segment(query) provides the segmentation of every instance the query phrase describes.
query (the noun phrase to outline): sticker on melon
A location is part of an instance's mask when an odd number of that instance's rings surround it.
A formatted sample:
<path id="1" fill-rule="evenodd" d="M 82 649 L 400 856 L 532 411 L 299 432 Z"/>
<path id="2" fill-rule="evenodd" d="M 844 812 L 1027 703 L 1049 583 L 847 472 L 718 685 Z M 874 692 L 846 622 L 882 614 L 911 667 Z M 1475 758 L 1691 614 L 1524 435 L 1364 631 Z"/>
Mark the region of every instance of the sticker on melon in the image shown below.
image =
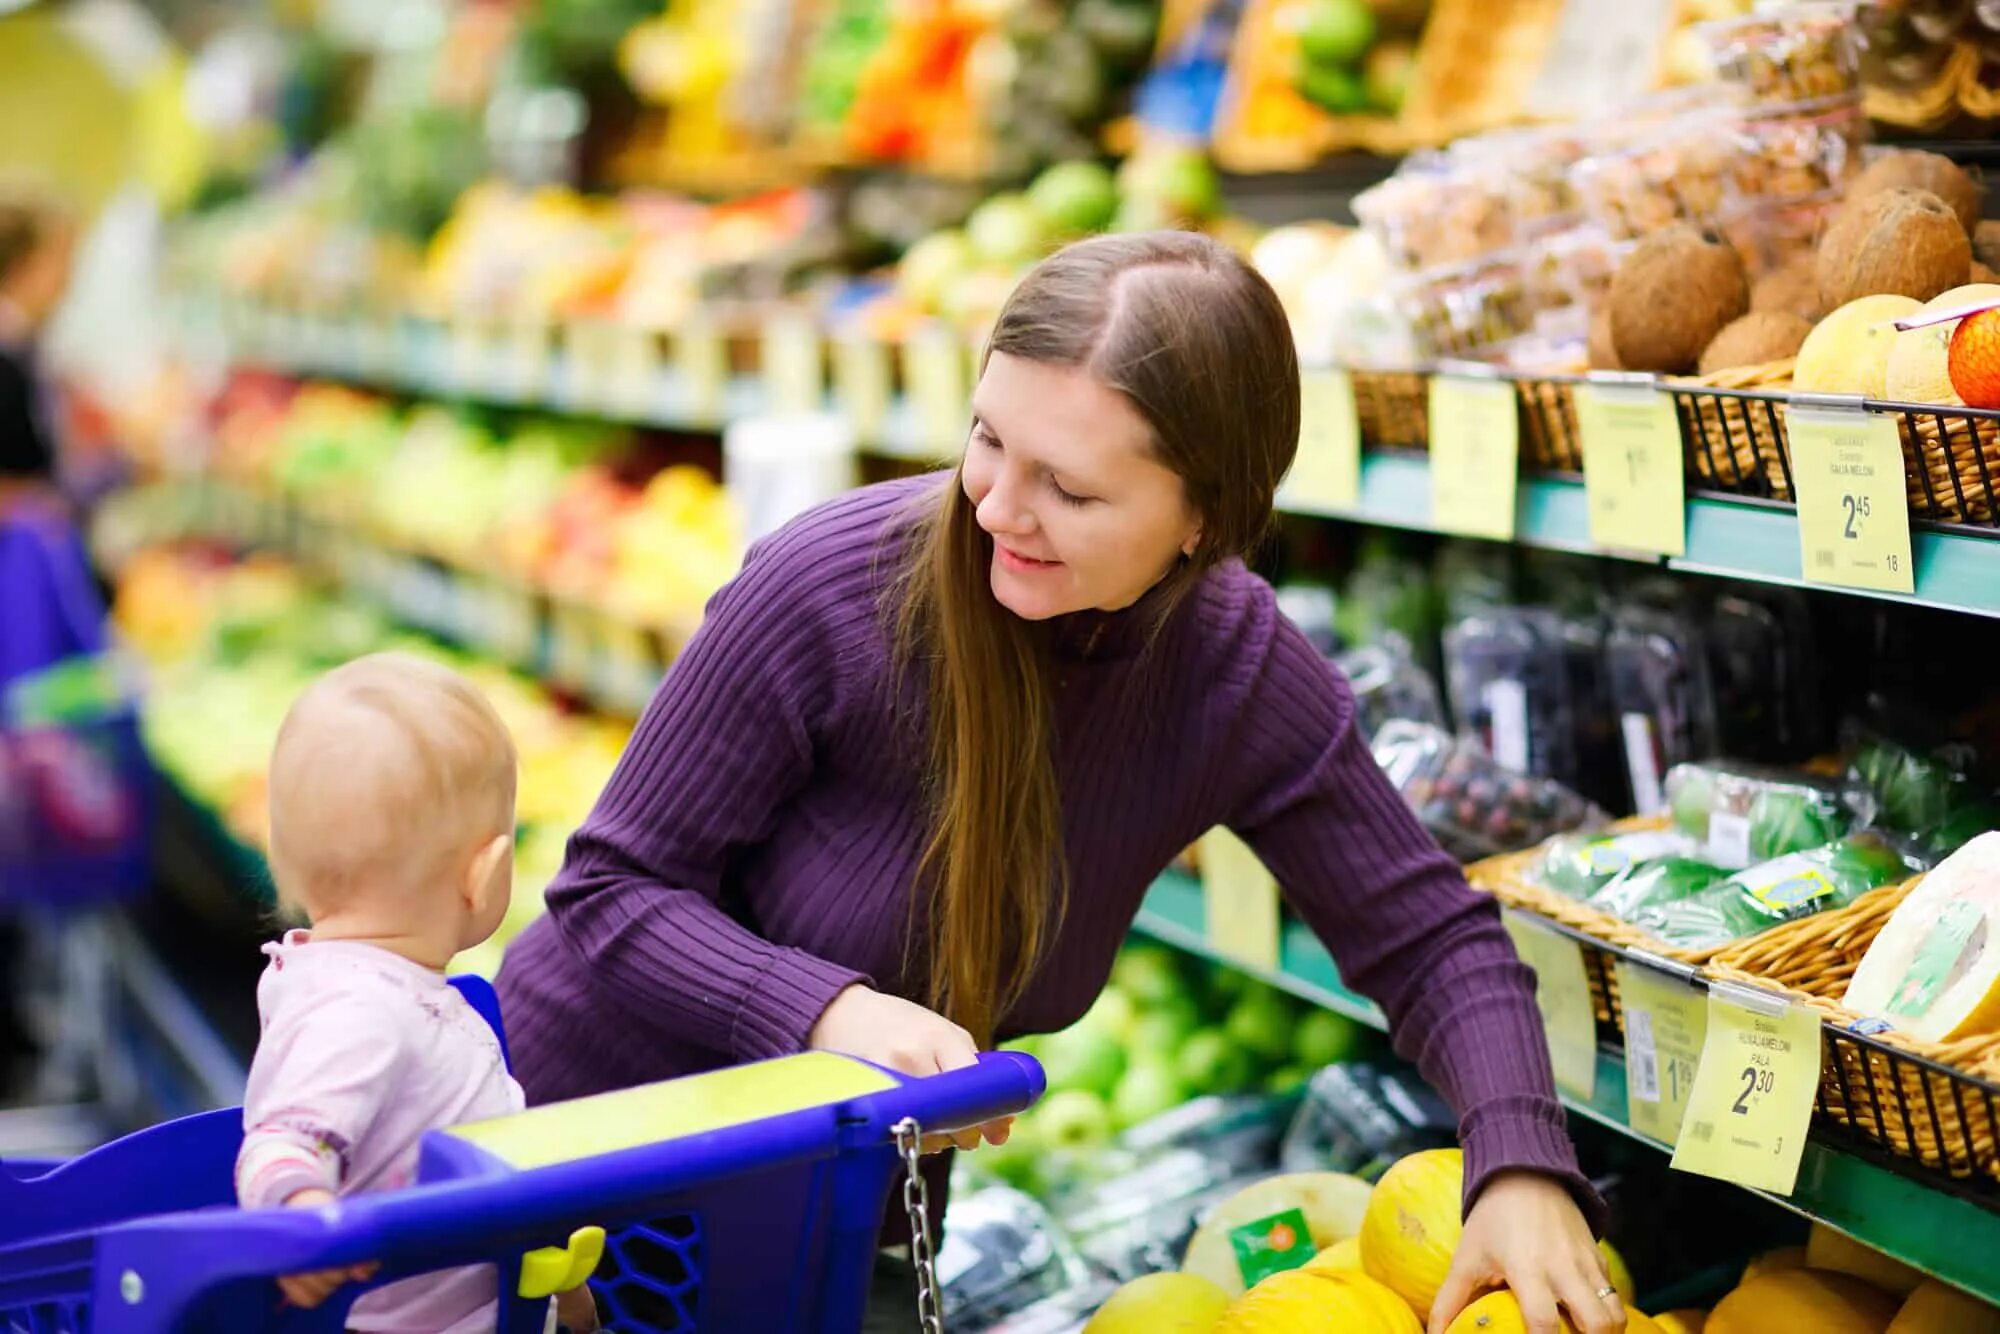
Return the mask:
<path id="1" fill-rule="evenodd" d="M 1235 1235 L 1239 1230 L 1267 1223 L 1295 1209 L 1303 1219 L 1310 1239 L 1297 1263 L 1304 1264 L 1316 1253 L 1360 1232 L 1373 1190 L 1368 1183 L 1344 1174 L 1319 1172 L 1278 1175 L 1249 1186 L 1218 1206 L 1199 1227 L 1183 1259 L 1182 1270 L 1212 1281 L 1230 1295 L 1238 1295 L 1264 1274 L 1253 1270 L 1246 1276 Z"/>
<path id="2" fill-rule="evenodd" d="M 1815 1334 L 1883 1334 L 1895 1316 L 1900 1303 L 1895 1297 L 1866 1282 L 1846 1274 L 1807 1269 L 1795 1269 L 1763 1274 L 1742 1283 L 1712 1309 L 1705 1326 L 1705 1334 L 1772 1334 L 1776 1331 L 1811 1331 Z"/>
<path id="3" fill-rule="evenodd" d="M 1987 832 L 1968 842 L 1917 883 L 1894 911 L 1858 966 L 1843 998 L 1843 1006 L 1857 1014 L 1887 1022 L 1896 1029 L 1926 1042 L 1943 1043 L 2000 1030 L 2000 897 L 2000 832 Z"/>
<path id="4" fill-rule="evenodd" d="M 1489 1293 L 1472 1303 L 1447 1326 L 1446 1334 L 1527 1334 L 1528 1324 L 1515 1296 L 1505 1289 Z M 1626 1334 L 1661 1334 L 1661 1327 L 1643 1313 L 1627 1310 Z M 1563 1334 L 1576 1334 L 1576 1326 L 1559 1314 L 1557 1328 Z"/>
<path id="5" fill-rule="evenodd" d="M 2000 1310 L 1965 1293 L 1933 1279 L 1926 1279 L 1909 1296 L 1885 1334 L 2000 1334 Z"/>
<path id="6" fill-rule="evenodd" d="M 1338 1331 L 1342 1334 L 1422 1334 L 1422 1323 L 1397 1295 L 1365 1274 L 1297 1269 L 1268 1278 L 1237 1299 L 1214 1325 L 1212 1334 L 1318 1334 L 1322 1331 Z"/>

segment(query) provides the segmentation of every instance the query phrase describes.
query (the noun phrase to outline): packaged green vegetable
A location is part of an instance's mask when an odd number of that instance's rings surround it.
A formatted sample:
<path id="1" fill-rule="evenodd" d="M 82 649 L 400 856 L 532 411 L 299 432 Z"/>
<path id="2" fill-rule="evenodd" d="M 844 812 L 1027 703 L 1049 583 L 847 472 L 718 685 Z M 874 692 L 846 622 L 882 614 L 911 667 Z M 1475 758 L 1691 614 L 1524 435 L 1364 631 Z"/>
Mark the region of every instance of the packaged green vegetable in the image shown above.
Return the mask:
<path id="1" fill-rule="evenodd" d="M 2000 803 L 1989 796 L 1960 806 L 1938 823 L 1921 831 L 1917 840 L 1924 854 L 1934 861 L 1941 861 L 1982 833 L 2000 828 Z"/>
<path id="2" fill-rule="evenodd" d="M 1609 834 L 1583 832 L 1564 835 L 1548 842 L 1529 876 L 1538 883 L 1573 898 L 1586 899 L 1644 866 L 1662 859 L 1692 852 L 1694 843 L 1684 833 L 1672 828 L 1640 830 Z"/>
<path id="3" fill-rule="evenodd" d="M 1615 917 L 1630 921 L 1641 921 L 1646 913 L 1661 911 L 1705 890 L 1731 874 L 1724 869 L 1690 856 L 1672 855 L 1649 863 L 1608 883 L 1588 899 L 1589 905 Z"/>
<path id="4" fill-rule="evenodd" d="M 1924 830 L 1940 824 L 1968 800 L 1969 757 L 1949 747 L 1926 752 L 1878 733 L 1863 731 L 1853 741 L 1849 775 L 1871 793 L 1877 804 L 1877 818 L 1884 827 L 1901 830 Z"/>
<path id="5" fill-rule="evenodd" d="M 1713 949 L 1756 934 L 1780 923 L 1849 905 L 1867 891 L 1906 878 L 1914 869 L 1885 838 L 1873 831 L 1862 831 L 1820 848 L 1788 854 L 1749 868 L 1676 901 L 1640 908 L 1630 918 L 1669 944 L 1682 949 Z"/>
<path id="6" fill-rule="evenodd" d="M 1676 766 L 1667 776 L 1666 792 L 1675 826 L 1699 843 L 1703 860 L 1733 870 L 1744 869 L 1783 855 L 1825 845 L 1848 831 L 1854 817 L 1840 785 L 1789 771 L 1716 761 Z"/>

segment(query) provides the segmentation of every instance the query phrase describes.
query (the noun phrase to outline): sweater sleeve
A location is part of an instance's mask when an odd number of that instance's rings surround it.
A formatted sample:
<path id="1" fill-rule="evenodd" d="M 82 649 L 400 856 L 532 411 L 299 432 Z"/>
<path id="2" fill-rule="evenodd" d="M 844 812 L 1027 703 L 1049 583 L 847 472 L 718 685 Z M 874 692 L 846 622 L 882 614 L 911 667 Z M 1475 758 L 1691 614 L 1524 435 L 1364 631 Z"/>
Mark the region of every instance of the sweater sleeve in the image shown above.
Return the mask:
<path id="1" fill-rule="evenodd" d="M 1605 1223 L 1605 1208 L 1579 1168 L 1555 1091 L 1544 1031 L 1534 997 L 1535 975 L 1519 961 L 1493 898 L 1471 891 L 1456 863 L 1440 849 L 1372 759 L 1347 681 L 1276 610 L 1267 593 L 1244 637 L 1244 711 L 1237 743 L 1249 781 L 1227 823 L 1253 847 L 1284 888 L 1285 897 L 1333 954 L 1345 982 L 1383 1007 L 1395 1046 L 1456 1109 L 1466 1160 L 1464 1207 L 1468 1210 L 1495 1174 L 1510 1169 L 1538 1170 L 1564 1182 L 1599 1233 Z"/>
<path id="2" fill-rule="evenodd" d="M 830 706 L 837 646 L 826 641 L 818 615 L 839 574 L 814 561 L 807 542 L 786 531 L 752 552 L 739 576 L 712 600 L 706 617 L 653 698 L 593 812 L 571 840 L 565 865 L 546 897 L 559 933 L 621 1001 L 621 1012 L 663 1034 L 749 1061 L 798 1052 L 827 1004 L 848 985 L 870 981 L 864 974 L 765 940 L 720 906 L 731 862 L 772 833 L 790 798 L 806 784 L 813 766 L 813 724 Z"/>

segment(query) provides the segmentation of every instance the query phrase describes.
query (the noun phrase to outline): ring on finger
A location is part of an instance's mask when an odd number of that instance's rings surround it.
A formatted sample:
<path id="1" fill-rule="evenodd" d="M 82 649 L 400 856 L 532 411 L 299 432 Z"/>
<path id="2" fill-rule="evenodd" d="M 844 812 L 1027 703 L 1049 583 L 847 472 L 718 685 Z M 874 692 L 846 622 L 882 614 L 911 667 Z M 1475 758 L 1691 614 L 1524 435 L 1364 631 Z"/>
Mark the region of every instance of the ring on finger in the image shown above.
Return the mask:
<path id="1" fill-rule="evenodd" d="M 1594 1295 L 1600 1299 L 1607 1299 L 1617 1297 L 1618 1293 L 1616 1287 L 1611 1285 L 1607 1285 L 1597 1289 Z"/>

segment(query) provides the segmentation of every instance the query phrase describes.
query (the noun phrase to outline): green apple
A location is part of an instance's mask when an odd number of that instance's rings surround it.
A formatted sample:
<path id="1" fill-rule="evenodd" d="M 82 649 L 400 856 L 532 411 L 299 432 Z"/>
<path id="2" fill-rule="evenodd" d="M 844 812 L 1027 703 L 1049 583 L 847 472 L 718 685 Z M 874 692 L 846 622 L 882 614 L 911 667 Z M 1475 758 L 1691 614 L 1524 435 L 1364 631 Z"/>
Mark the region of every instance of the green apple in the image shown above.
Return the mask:
<path id="1" fill-rule="evenodd" d="M 1051 1150 L 1096 1146 L 1107 1143 L 1113 1135 L 1112 1115 L 1104 1099 L 1093 1093 L 1078 1089 L 1067 1089 L 1048 1096 L 1035 1111 L 1037 1129 L 1042 1145 Z"/>
<path id="2" fill-rule="evenodd" d="M 1253 1075 L 1250 1055 L 1220 1029 L 1203 1029 L 1189 1036 L 1176 1057 L 1176 1069 L 1191 1095 L 1233 1093 L 1244 1087 Z"/>
<path id="3" fill-rule="evenodd" d="M 1016 1118 L 1008 1141 L 1001 1145 L 986 1145 L 975 1151 L 977 1163 L 1004 1181 L 1019 1188 L 1026 1188 L 1032 1181 L 1037 1161 L 1044 1149 L 1039 1119 L 1031 1115 Z"/>
<path id="4" fill-rule="evenodd" d="M 1187 984 L 1179 956 L 1165 946 L 1141 943 L 1126 946 L 1119 955 L 1111 971 L 1111 981 L 1143 1009 L 1187 996 Z"/>
<path id="5" fill-rule="evenodd" d="M 1074 160 L 1055 164 L 1043 171 L 1029 187 L 1028 197 L 1038 210 L 1065 234 L 1079 234 L 1099 231 L 1109 225 L 1119 201 L 1112 173 L 1100 163 L 1084 160 Z"/>
<path id="6" fill-rule="evenodd" d="M 1378 35 L 1375 16 L 1366 0 L 1311 0 L 1299 33 L 1300 49 L 1310 61 L 1323 66 L 1344 66 L 1360 60 Z"/>
<path id="7" fill-rule="evenodd" d="M 1294 1007 L 1288 998 L 1269 986 L 1258 984 L 1247 991 L 1232 1007 L 1224 1023 L 1224 1031 L 1231 1040 L 1260 1060 L 1276 1063 L 1290 1059 L 1293 1047 Z"/>
<path id="8" fill-rule="evenodd" d="M 931 234 L 915 243 L 904 255 L 898 267 L 897 286 L 904 298 L 921 310 L 936 311 L 946 292 L 963 276 L 978 265 L 973 249 L 965 234 L 953 228 Z"/>
<path id="9" fill-rule="evenodd" d="M 993 196 L 978 206 L 967 220 L 966 234 L 977 257 L 984 263 L 1001 266 L 1023 265 L 1040 258 L 1049 245 L 1051 237 L 1051 221 L 1023 194 L 1011 192 Z"/>
<path id="10" fill-rule="evenodd" d="M 1139 1013 L 1138 1007 L 1128 993 L 1113 985 L 1106 987 L 1075 1027 L 1110 1035 L 1123 1044 L 1131 1041 Z"/>
<path id="11" fill-rule="evenodd" d="M 1048 1038 L 1044 1045 L 1041 1059 L 1050 1088 L 1060 1090 L 1082 1090 L 1107 1098 L 1124 1072 L 1126 1062 L 1125 1049 L 1118 1037 L 1078 1026 Z"/>
<path id="12" fill-rule="evenodd" d="M 1185 997 L 1177 997 L 1169 1001 L 1149 1006 L 1139 1013 L 1130 1036 L 1130 1048 L 1135 1059 L 1155 1055 L 1171 1059 L 1191 1033 L 1201 1026 L 1200 1015 L 1192 1001 Z"/>
<path id="13" fill-rule="evenodd" d="M 1307 1067 L 1293 1065 L 1279 1068 L 1266 1077 L 1263 1085 L 1265 1092 L 1274 1095 L 1288 1094 L 1305 1086 L 1311 1079 L 1315 1071 Z"/>
<path id="14" fill-rule="evenodd" d="M 1293 1056 L 1299 1065 L 1313 1069 L 1353 1059 L 1368 1040 L 1368 1034 L 1361 1026 L 1341 1015 L 1325 1010 L 1315 1009 L 1306 1014 L 1294 1028 L 1292 1035 Z"/>
<path id="15" fill-rule="evenodd" d="M 1170 1056 L 1150 1056 L 1131 1065 L 1119 1082 L 1111 1101 L 1111 1111 L 1115 1125 L 1121 1130 L 1139 1124 L 1178 1106 L 1187 1100 L 1187 1091 Z"/>
<path id="16" fill-rule="evenodd" d="M 1202 221 L 1219 213 L 1222 204 L 1220 182 L 1212 164 L 1200 148 L 1187 145 L 1163 144 L 1144 148 L 1127 158 L 1118 173 L 1118 184 L 1124 196 L 1121 213 L 1138 215 L 1140 205 L 1153 205 L 1161 216 L 1180 221 Z"/>

